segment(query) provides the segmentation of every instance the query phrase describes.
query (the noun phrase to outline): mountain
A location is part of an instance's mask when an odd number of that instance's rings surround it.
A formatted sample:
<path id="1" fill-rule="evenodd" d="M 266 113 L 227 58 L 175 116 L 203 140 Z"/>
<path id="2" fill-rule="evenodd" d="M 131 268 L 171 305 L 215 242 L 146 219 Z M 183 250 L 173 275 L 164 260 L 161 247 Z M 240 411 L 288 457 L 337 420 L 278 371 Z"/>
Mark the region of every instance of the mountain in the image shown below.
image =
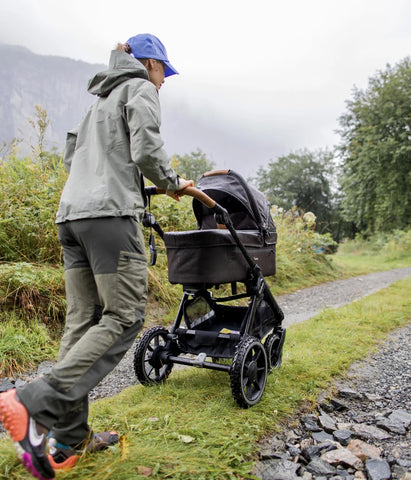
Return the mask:
<path id="1" fill-rule="evenodd" d="M 36 118 L 35 111 L 35 105 L 41 105 L 47 112 L 50 122 L 46 137 L 49 146 L 55 146 L 60 150 L 64 144 L 67 131 L 74 127 L 84 115 L 90 105 L 94 101 L 94 97 L 87 92 L 87 85 L 89 78 L 99 71 L 105 69 L 105 65 L 91 64 L 62 57 L 38 55 L 23 47 L 0 44 L 0 51 L 0 130 L 0 141 L 10 142 L 15 137 L 23 139 L 22 150 L 27 150 L 30 144 L 36 145 L 36 135 L 28 120 Z"/>

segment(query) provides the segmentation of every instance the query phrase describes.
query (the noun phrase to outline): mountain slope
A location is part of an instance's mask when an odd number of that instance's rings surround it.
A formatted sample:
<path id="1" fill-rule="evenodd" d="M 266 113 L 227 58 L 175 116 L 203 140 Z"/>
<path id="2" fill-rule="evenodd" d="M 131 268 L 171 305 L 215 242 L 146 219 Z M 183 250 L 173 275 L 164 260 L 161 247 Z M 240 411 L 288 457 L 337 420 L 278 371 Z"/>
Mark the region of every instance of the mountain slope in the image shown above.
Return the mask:
<path id="1" fill-rule="evenodd" d="M 35 143 L 35 133 L 28 122 L 28 118 L 35 118 L 35 105 L 41 105 L 47 112 L 50 122 L 50 126 L 47 132 L 48 143 L 60 149 L 64 144 L 66 132 L 77 124 L 89 106 L 94 100 L 93 96 L 87 93 L 87 85 L 89 78 L 99 71 L 105 69 L 105 65 L 91 64 L 62 57 L 37 55 L 22 47 L 1 44 L 0 49 L 0 63 L 2 67 L 0 71 L 0 141 L 10 142 L 14 137 L 23 138 L 25 147 Z"/>

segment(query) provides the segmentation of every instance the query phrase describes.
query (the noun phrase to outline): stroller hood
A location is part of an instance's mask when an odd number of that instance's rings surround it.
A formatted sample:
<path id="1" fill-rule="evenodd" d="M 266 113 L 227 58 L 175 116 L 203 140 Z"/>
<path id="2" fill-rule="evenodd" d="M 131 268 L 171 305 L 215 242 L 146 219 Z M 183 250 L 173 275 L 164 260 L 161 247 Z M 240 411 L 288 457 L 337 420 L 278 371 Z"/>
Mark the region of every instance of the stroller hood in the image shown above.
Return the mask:
<path id="1" fill-rule="evenodd" d="M 265 237 L 276 231 L 274 223 L 270 213 L 270 205 L 264 194 L 254 188 L 246 183 L 242 176 L 232 170 L 217 170 L 205 174 L 198 180 L 197 187 L 209 196 L 228 211 L 234 227 L 237 230 L 258 230 Z M 194 198 L 193 203 L 193 210 L 200 230 L 213 228 L 217 228 L 216 222 L 214 218 L 214 213 L 200 202 Z"/>

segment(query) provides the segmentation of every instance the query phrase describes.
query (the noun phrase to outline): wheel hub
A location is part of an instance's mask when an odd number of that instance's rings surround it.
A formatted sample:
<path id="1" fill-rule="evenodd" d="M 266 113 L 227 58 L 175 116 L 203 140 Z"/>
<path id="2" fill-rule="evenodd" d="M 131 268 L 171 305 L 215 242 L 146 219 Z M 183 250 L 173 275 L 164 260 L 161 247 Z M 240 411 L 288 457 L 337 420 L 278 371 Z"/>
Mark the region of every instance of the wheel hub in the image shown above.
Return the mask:
<path id="1" fill-rule="evenodd" d="M 257 365 L 256 361 L 251 361 L 248 366 L 247 371 L 247 375 L 250 382 L 252 382 L 256 380 L 257 378 Z"/>
<path id="2" fill-rule="evenodd" d="M 161 368 L 164 366 L 164 362 L 162 358 L 162 354 L 165 350 L 164 346 L 159 346 L 154 349 L 148 363 L 153 367 L 156 368 Z"/>

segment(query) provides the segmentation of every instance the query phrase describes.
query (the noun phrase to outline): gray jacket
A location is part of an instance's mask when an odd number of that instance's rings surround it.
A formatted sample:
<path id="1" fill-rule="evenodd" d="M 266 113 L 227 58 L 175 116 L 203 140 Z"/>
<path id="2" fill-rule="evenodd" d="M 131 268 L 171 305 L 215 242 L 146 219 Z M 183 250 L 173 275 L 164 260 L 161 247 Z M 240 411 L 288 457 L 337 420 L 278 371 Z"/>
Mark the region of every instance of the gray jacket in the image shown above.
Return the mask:
<path id="1" fill-rule="evenodd" d="M 159 187 L 169 190 L 178 190 L 178 179 L 163 148 L 163 142 L 160 135 L 160 107 L 157 89 L 148 79 L 147 69 L 140 62 L 128 54 L 120 51 L 112 51 L 108 70 L 97 74 L 89 83 L 88 91 L 98 96 L 98 100 L 90 109 L 78 128 L 68 132 L 64 160 L 69 176 L 62 193 L 57 215 L 56 224 L 71 220 L 111 216 L 132 216 L 139 218 L 144 209 L 144 203 L 142 193 L 142 174 Z"/>

